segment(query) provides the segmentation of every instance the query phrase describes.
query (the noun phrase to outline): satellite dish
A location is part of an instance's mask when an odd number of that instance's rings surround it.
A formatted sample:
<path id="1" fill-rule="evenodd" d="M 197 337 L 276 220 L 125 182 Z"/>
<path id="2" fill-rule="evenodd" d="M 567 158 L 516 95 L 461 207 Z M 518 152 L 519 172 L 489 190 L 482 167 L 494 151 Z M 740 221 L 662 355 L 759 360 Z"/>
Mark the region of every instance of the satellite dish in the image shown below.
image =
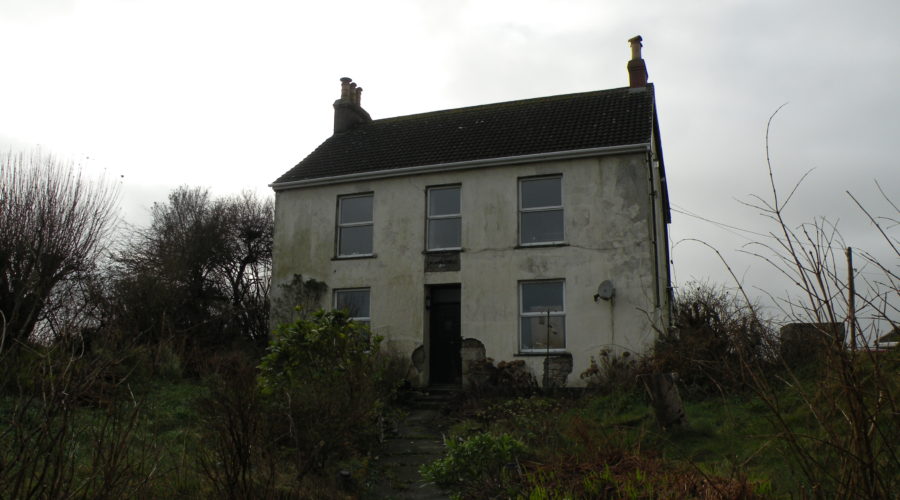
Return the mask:
<path id="1" fill-rule="evenodd" d="M 609 301 L 615 296 L 615 288 L 611 280 L 605 280 L 600 284 L 594 297 L 596 302 L 597 299 L 601 299 Z"/>

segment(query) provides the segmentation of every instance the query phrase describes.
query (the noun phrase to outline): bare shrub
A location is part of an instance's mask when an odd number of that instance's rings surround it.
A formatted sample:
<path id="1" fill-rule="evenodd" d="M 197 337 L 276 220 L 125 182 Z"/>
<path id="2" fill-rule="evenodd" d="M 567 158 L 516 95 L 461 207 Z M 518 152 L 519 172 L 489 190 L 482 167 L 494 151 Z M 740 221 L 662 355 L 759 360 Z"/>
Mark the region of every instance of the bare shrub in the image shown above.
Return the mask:
<path id="1" fill-rule="evenodd" d="M 777 364 L 777 339 L 768 322 L 760 318 L 758 306 L 744 301 L 742 297 L 721 287 L 705 283 L 689 283 L 675 294 L 673 308 L 673 322 L 675 326 L 671 331 L 661 332 L 654 348 L 651 364 L 656 371 L 677 373 L 680 381 L 690 393 L 703 394 L 718 394 L 724 391 L 743 391 L 747 389 L 746 365 L 750 364 L 775 377 Z"/>
<path id="2" fill-rule="evenodd" d="M 785 366 L 780 383 L 774 383 L 765 366 L 748 357 L 739 357 L 751 386 L 769 408 L 772 419 L 793 463 L 806 479 L 800 493 L 817 498 L 892 498 L 900 488 L 900 464 L 896 444 L 900 438 L 900 429 L 897 425 L 898 405 L 898 352 L 876 352 L 868 346 L 867 338 L 877 338 L 877 333 L 870 331 L 880 325 L 896 328 L 900 302 L 900 278 L 894 266 L 881 262 L 870 253 L 857 252 L 877 277 L 868 279 L 851 266 L 843 267 L 844 257 L 850 257 L 851 251 L 834 224 L 822 219 L 799 225 L 788 222 L 786 208 L 799 186 L 799 181 L 786 197 L 777 188 L 772 164 L 768 157 L 769 128 L 766 137 L 767 161 L 771 192 L 767 197 L 756 197 L 749 205 L 772 221 L 771 241 L 757 241 L 750 251 L 795 284 L 794 292 L 774 299 L 788 323 L 805 323 L 813 325 L 846 325 L 849 345 L 840 339 L 832 327 L 817 327 L 824 341 L 814 378 Z M 900 258 L 896 233 L 900 225 L 900 209 L 885 195 L 885 201 L 894 211 L 892 215 L 875 217 L 848 192 L 882 239 L 890 259 Z M 865 334 L 861 317 L 866 317 L 870 335 Z M 746 303 L 750 302 L 739 281 L 735 278 Z M 799 408 L 791 400 L 800 400 Z"/>
<path id="3" fill-rule="evenodd" d="M 105 378 L 116 371 L 111 365 L 117 364 L 116 360 L 87 357 L 67 343 L 59 342 L 51 346 L 22 346 L 14 352 L 0 352 L 0 363 L 14 366 L 19 376 L 6 378 L 1 404 L 5 407 L 0 420 L 0 497 L 21 499 L 40 498 L 120 498 L 142 493 L 150 487 L 158 457 L 151 444 L 140 439 L 137 430 L 143 410 L 135 400 L 117 403 L 97 395 L 106 392 L 101 386 L 117 383 Z"/>
<path id="4" fill-rule="evenodd" d="M 275 497 L 276 447 L 267 428 L 265 411 L 256 379 L 257 371 L 250 359 L 242 353 L 236 352 L 228 354 L 218 354 L 213 362 L 216 368 L 210 378 L 211 394 L 200 401 L 199 405 L 204 431 L 204 447 L 198 456 L 198 465 L 218 498 L 241 499 Z"/>

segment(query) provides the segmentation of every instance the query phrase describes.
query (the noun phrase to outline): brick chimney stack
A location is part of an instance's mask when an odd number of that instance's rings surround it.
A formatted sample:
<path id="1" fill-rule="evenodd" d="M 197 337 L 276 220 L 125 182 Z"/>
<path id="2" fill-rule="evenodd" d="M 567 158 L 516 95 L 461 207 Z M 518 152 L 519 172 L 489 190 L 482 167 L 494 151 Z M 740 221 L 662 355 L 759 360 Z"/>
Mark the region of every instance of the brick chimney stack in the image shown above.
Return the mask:
<path id="1" fill-rule="evenodd" d="M 632 57 L 627 66 L 629 77 L 629 87 L 633 88 L 646 87 L 648 79 L 648 74 L 645 62 L 641 57 L 642 37 L 636 36 L 628 41 L 631 45 Z"/>
<path id="2" fill-rule="evenodd" d="M 341 133 L 349 130 L 360 124 L 372 121 L 370 115 L 360 106 L 362 89 L 348 77 L 344 77 L 340 79 L 341 83 L 341 92 L 340 99 L 336 100 L 333 105 L 335 111 L 334 120 L 334 133 Z"/>

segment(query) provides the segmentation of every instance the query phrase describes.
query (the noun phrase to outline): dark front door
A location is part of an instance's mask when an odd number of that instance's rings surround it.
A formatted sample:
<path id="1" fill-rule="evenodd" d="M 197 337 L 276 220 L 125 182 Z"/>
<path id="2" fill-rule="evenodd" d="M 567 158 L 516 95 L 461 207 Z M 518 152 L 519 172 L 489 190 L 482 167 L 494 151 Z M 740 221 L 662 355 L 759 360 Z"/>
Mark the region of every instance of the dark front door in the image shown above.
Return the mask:
<path id="1" fill-rule="evenodd" d="M 430 384 L 450 384 L 457 385 L 461 383 L 461 358 L 460 354 L 461 340 L 460 315 L 460 302 L 461 290 L 459 285 L 430 287 L 430 315 L 429 330 L 430 350 L 429 354 Z"/>

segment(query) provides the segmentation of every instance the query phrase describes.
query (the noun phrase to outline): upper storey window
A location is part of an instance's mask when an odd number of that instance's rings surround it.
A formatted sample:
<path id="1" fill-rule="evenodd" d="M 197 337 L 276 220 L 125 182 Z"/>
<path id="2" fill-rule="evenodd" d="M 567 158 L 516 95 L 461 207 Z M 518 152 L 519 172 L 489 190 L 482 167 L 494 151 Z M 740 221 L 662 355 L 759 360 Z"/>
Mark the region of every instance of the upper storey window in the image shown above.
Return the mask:
<path id="1" fill-rule="evenodd" d="M 373 255 L 373 193 L 359 195 L 345 196 L 339 197 L 338 210 L 338 218 L 337 253 L 338 257 L 368 256 Z"/>
<path id="2" fill-rule="evenodd" d="M 451 186 L 449 187 L 437 187 L 429 188 L 427 192 L 427 250 L 457 250 L 461 248 L 461 223 L 460 186 Z"/>
<path id="3" fill-rule="evenodd" d="M 561 176 L 519 179 L 519 217 L 520 245 L 535 245 L 559 243 L 564 242 L 564 213 L 562 201 Z"/>

